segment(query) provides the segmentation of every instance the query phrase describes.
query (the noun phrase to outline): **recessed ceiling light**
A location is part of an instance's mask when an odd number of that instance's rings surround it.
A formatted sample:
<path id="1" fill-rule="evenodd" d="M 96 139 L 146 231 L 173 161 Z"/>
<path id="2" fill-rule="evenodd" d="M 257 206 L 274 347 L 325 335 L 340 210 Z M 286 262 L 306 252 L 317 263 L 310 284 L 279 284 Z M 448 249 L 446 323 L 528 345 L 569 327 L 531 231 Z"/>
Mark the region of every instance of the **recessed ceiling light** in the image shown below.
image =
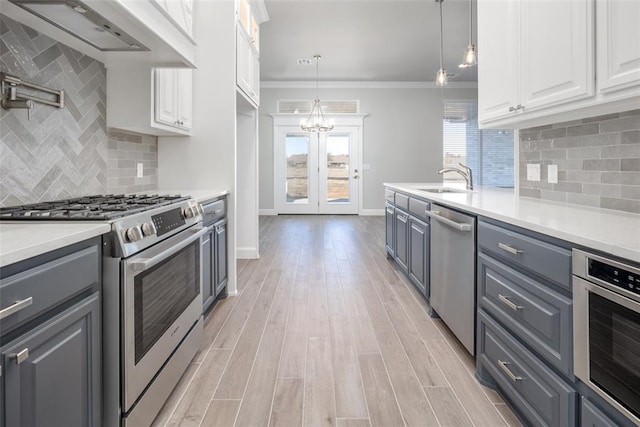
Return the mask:
<path id="1" fill-rule="evenodd" d="M 311 59 L 297 59 L 297 64 L 300 65 L 311 65 L 312 62 Z"/>
<path id="2" fill-rule="evenodd" d="M 87 12 L 87 9 L 79 5 L 77 5 L 73 7 L 73 10 L 79 13 L 81 13 L 83 14 Z"/>

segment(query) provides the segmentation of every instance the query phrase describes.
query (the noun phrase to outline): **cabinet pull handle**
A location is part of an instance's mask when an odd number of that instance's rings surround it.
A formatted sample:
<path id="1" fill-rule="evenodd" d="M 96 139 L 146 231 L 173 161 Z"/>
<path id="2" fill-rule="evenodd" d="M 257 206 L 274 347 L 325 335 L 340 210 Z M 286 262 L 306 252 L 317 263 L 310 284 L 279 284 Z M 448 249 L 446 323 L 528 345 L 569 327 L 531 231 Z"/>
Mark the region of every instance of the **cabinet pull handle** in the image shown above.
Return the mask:
<path id="1" fill-rule="evenodd" d="M 522 309 L 525 307 L 515 304 L 510 298 L 510 297 L 502 295 L 503 294 L 498 294 L 498 299 L 505 305 L 515 311 L 517 311 Z"/>
<path id="2" fill-rule="evenodd" d="M 16 361 L 17 364 L 21 364 L 23 362 L 27 359 L 28 359 L 29 353 L 28 348 L 26 348 L 21 351 L 13 355 L 15 357 Z"/>
<path id="3" fill-rule="evenodd" d="M 512 106 L 510 106 L 508 110 L 509 112 L 513 112 L 516 111 L 516 108 Z"/>
<path id="4" fill-rule="evenodd" d="M 386 210 L 387 213 L 391 214 L 395 213 L 394 212 L 393 208 L 391 208 L 387 207 Z"/>
<path id="5" fill-rule="evenodd" d="M 0 311 L 0 320 L 1 320 L 11 315 L 16 313 L 29 306 L 33 304 L 33 299 L 34 298 L 30 297 L 23 300 L 17 301 L 13 304 L 1 310 Z"/>
<path id="6" fill-rule="evenodd" d="M 220 226 L 216 227 L 216 233 L 219 235 L 223 233 L 224 232 L 224 228 L 225 227 Z"/>
<path id="7" fill-rule="evenodd" d="M 402 215 L 398 214 L 397 217 L 401 222 L 406 223 L 406 222 L 408 218 L 407 216 Z"/>
<path id="8" fill-rule="evenodd" d="M 524 110 L 524 106 L 520 104 L 519 103 L 516 107 L 516 110 Z"/>
<path id="9" fill-rule="evenodd" d="M 517 382 L 523 380 L 523 378 L 519 376 L 517 376 L 508 368 L 509 362 L 498 360 L 497 363 L 498 367 L 514 382 Z"/>
<path id="10" fill-rule="evenodd" d="M 523 251 L 515 248 L 506 244 L 502 243 L 498 243 L 498 247 L 503 250 L 515 255 L 519 255 L 519 254 L 523 253 Z"/>

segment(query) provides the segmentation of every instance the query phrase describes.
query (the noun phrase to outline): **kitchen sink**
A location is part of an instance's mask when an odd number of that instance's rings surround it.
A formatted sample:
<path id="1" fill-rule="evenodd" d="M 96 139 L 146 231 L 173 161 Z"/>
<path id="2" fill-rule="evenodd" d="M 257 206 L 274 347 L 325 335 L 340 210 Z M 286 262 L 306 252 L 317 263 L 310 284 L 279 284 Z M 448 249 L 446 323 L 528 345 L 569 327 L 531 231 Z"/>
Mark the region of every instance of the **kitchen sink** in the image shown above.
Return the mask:
<path id="1" fill-rule="evenodd" d="M 433 193 L 467 193 L 471 191 L 467 190 L 459 189 L 454 188 L 444 187 L 433 187 L 429 188 L 420 188 L 417 190 Z"/>

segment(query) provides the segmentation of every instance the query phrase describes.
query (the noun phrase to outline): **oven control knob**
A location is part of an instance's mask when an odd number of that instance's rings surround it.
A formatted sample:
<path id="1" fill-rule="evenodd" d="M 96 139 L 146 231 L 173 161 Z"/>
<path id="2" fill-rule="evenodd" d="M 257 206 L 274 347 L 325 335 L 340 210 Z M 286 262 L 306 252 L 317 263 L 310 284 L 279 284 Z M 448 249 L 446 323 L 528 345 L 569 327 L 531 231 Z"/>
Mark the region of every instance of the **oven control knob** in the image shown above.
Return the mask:
<path id="1" fill-rule="evenodd" d="M 128 228 L 125 233 L 126 238 L 128 242 L 136 242 L 144 238 L 144 236 L 140 227 L 136 226 L 134 227 Z"/>
<path id="2" fill-rule="evenodd" d="M 150 236 L 156 234 L 157 231 L 155 226 L 153 223 L 149 222 L 150 223 L 144 223 L 141 228 L 142 228 L 142 232 L 144 236 Z"/>
<path id="3" fill-rule="evenodd" d="M 192 206 L 188 206 L 190 207 L 185 208 L 183 212 L 184 217 L 187 218 L 192 218 L 197 215 L 197 210 Z"/>

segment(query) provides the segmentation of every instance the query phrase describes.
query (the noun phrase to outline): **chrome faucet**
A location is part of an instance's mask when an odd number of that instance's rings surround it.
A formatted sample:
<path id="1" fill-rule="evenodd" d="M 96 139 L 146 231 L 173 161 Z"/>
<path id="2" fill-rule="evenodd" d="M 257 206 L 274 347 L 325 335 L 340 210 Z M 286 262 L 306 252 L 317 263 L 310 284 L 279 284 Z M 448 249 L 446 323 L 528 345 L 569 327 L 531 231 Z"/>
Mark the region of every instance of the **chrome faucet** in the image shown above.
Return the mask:
<path id="1" fill-rule="evenodd" d="M 437 173 L 441 175 L 447 172 L 455 172 L 461 175 L 465 179 L 466 183 L 466 188 L 469 190 L 473 190 L 473 177 L 471 168 L 470 168 L 463 164 L 459 162 L 459 167 L 448 167 L 440 169 Z"/>

